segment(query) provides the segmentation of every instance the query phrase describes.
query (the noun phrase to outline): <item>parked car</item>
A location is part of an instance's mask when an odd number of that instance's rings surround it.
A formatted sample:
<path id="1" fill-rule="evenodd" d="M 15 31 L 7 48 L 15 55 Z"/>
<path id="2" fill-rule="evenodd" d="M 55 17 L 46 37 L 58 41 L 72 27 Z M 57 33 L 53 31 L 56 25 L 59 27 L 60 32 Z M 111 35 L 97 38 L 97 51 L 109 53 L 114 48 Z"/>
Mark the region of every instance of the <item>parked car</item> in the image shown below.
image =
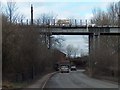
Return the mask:
<path id="1" fill-rule="evenodd" d="M 71 71 L 76 71 L 77 70 L 75 65 L 71 65 L 71 69 L 70 67 Z"/>
<path id="2" fill-rule="evenodd" d="M 69 73 L 69 66 L 67 65 L 63 65 L 61 66 L 60 67 L 60 72 L 62 73 L 67 72 L 65 73 Z"/>

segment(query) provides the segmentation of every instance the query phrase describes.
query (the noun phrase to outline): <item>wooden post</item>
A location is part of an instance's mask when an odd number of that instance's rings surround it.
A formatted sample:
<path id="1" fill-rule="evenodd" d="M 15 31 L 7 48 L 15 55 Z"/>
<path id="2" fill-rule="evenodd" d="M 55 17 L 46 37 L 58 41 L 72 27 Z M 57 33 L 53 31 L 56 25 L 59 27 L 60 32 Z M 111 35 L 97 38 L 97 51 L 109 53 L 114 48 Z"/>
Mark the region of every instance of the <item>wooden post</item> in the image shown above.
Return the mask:
<path id="1" fill-rule="evenodd" d="M 28 26 L 28 18 L 26 21 L 26 22 Z"/>
<path id="2" fill-rule="evenodd" d="M 80 26 L 82 26 L 82 20 L 80 20 Z"/>
<path id="3" fill-rule="evenodd" d="M 23 20 L 21 18 L 21 25 L 23 25 Z"/>
<path id="4" fill-rule="evenodd" d="M 71 19 L 69 19 L 69 25 L 71 28 L 72 24 Z"/>
<path id="5" fill-rule="evenodd" d="M 55 18 L 54 20 L 54 27 L 55 25 Z"/>
<path id="6" fill-rule="evenodd" d="M 50 19 L 48 19 L 48 26 L 50 26 Z"/>
<path id="7" fill-rule="evenodd" d="M 37 25 L 39 25 L 39 20 L 37 20 Z"/>
<path id="8" fill-rule="evenodd" d="M 86 28 L 87 26 L 87 19 L 86 21 Z"/>
<path id="9" fill-rule="evenodd" d="M 75 26 L 77 26 L 77 22 L 75 18 Z"/>

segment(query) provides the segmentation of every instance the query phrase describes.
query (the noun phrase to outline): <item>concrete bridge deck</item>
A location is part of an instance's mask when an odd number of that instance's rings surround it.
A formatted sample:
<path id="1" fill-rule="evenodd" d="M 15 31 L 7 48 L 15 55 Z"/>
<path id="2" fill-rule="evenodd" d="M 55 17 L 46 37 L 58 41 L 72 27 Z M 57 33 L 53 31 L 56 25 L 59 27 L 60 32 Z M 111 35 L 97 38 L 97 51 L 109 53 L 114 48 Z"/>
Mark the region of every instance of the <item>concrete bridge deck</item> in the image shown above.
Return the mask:
<path id="1" fill-rule="evenodd" d="M 24 24 L 22 28 L 33 28 L 31 29 L 36 30 L 40 33 L 46 34 L 44 33 L 55 35 L 90 35 L 91 34 L 100 35 L 115 34 L 113 35 L 119 34 L 120 36 L 120 27 L 115 26 L 117 27 L 100 26 L 91 27 L 81 26 L 70 26 L 72 27 L 68 26 L 40 26 L 34 25 L 36 26 L 32 25 L 34 26 L 24 26 Z"/>

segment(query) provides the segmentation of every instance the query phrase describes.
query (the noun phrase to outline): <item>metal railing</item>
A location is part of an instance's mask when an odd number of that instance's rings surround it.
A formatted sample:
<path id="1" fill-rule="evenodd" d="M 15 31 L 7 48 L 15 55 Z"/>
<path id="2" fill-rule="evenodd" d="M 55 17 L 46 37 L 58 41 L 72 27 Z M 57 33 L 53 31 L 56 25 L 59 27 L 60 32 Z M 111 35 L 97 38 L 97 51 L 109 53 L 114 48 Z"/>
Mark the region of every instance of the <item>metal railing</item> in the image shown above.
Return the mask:
<path id="1" fill-rule="evenodd" d="M 66 19 L 67 20 L 65 23 L 65 19 L 45 19 L 46 20 L 40 19 L 36 19 L 38 20 L 33 20 L 33 24 L 32 25 L 37 26 L 53 27 L 87 27 L 85 28 L 90 27 L 120 27 L 120 25 L 113 25 L 115 26 L 111 25 L 99 25 L 99 26 L 95 24 L 92 24 L 91 21 L 87 20 L 83 20 L 79 19 L 80 20 L 76 19 Z M 26 19 L 23 20 L 22 18 L 21 20 L 17 20 L 16 19 L 15 24 L 20 25 L 31 25 L 31 24 L 31 20 L 28 19 L 24 20 Z M 61 22 L 58 21 L 62 20 L 61 21 Z M 120 20 L 118 21 L 119 23 L 120 21 Z"/>
<path id="2" fill-rule="evenodd" d="M 49 26 L 47 25 L 52 26 L 87 26 L 88 24 L 91 25 L 93 25 L 89 22 L 91 21 L 85 20 L 71 19 L 43 19 L 45 20 L 41 19 L 36 19 L 38 20 L 33 20 L 33 25 L 37 25 L 42 26 L 44 25 Z M 22 20 L 16 20 L 15 24 L 16 22 L 16 24 L 25 25 L 31 25 L 31 20 L 27 19 L 26 20 L 20 19 Z"/>

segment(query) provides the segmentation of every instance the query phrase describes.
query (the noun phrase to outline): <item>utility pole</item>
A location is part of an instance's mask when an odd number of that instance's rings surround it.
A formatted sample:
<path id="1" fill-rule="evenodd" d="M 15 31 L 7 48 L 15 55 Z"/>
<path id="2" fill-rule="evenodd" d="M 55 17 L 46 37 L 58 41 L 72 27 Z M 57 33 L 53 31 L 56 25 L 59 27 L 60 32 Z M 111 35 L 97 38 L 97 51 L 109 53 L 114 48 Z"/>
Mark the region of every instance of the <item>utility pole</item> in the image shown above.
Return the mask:
<path id="1" fill-rule="evenodd" d="M 31 3 L 31 25 L 33 25 L 33 7 Z"/>

